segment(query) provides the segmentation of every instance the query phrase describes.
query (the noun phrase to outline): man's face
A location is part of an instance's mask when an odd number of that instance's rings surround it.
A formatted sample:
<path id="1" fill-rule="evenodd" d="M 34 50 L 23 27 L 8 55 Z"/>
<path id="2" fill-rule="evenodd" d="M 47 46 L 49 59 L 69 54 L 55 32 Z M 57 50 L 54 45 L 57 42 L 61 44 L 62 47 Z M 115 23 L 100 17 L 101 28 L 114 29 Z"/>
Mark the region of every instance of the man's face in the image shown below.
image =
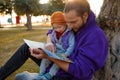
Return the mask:
<path id="1" fill-rule="evenodd" d="M 76 11 L 74 10 L 72 10 L 67 13 L 65 13 L 65 17 L 68 27 L 70 27 L 73 31 L 78 32 L 79 30 L 83 25 L 83 21 L 82 17 L 78 16 L 77 15 Z"/>

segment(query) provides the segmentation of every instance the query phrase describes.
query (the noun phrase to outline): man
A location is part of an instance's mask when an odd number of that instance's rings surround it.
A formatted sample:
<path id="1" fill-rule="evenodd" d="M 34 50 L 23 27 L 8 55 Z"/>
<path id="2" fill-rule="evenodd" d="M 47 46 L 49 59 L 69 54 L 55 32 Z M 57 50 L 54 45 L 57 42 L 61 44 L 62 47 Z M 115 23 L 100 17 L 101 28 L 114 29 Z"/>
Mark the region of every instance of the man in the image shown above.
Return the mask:
<path id="1" fill-rule="evenodd" d="M 48 57 L 42 50 L 36 49 L 30 49 L 30 51 L 29 53 L 28 46 L 25 44 L 23 45 L 6 64 L 6 65 L 1 68 L 0 71 L 0 79 L 2 74 L 7 74 L 0 80 L 2 80 L 7 76 L 18 68 L 30 57 L 37 63 L 43 58 L 46 58 L 57 64 L 61 69 L 56 73 L 58 74 L 51 79 L 52 80 L 91 80 L 94 73 L 104 65 L 105 61 L 108 51 L 108 43 L 104 33 L 96 24 L 94 15 L 90 9 L 88 2 L 85 0 L 70 0 L 72 1 L 68 1 L 66 5 L 64 10 L 66 21 L 69 27 L 74 31 L 75 37 L 75 48 L 69 58 L 70 59 L 74 62 L 72 63 L 66 62 Z M 13 70 L 8 70 L 9 67 L 10 69 L 12 65 L 10 63 L 14 62 L 15 60 L 19 60 L 18 62 L 12 63 L 17 66 L 12 67 L 12 69 Z M 7 69 L 8 72 L 7 73 L 5 72 L 6 70 L 4 69 Z M 39 52 L 41 54 L 36 54 L 37 51 L 37 53 Z M 31 55 L 33 56 L 30 56 L 30 52 L 31 52 Z M 50 31 L 49 34 L 51 33 Z M 25 53 L 26 52 L 28 53 Z M 18 57 L 15 57 L 16 56 Z"/>
<path id="2" fill-rule="evenodd" d="M 74 31 L 75 35 L 75 48 L 73 52 L 70 57 L 70 59 L 75 63 L 68 63 L 53 59 L 50 58 L 45 56 L 43 57 L 47 58 L 57 64 L 61 69 L 65 71 L 65 72 L 58 73 L 56 76 L 60 77 L 61 75 L 61 80 L 63 76 L 69 79 L 66 80 L 91 80 L 94 73 L 104 65 L 107 54 L 108 48 L 108 43 L 104 33 L 96 24 L 95 20 L 95 16 L 94 15 L 90 9 L 88 2 L 84 0 L 71 0 L 66 4 L 64 12 L 65 14 L 66 21 L 69 27 Z M 31 50 L 32 55 L 36 57 L 36 55 L 34 55 L 34 51 Z M 43 52 L 44 55 L 44 52 L 40 51 L 41 55 L 40 53 L 40 57 Z M 67 72 L 68 74 L 68 75 L 66 74 Z"/>

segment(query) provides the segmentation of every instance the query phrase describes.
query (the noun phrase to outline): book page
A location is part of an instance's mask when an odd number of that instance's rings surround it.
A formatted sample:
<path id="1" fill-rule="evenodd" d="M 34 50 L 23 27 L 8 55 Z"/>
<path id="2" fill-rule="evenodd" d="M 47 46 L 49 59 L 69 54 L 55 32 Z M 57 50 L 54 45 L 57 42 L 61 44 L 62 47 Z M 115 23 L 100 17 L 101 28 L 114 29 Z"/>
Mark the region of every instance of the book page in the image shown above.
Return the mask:
<path id="1" fill-rule="evenodd" d="M 31 41 L 33 40 L 24 39 L 24 42 L 31 48 L 42 48 L 43 49 L 45 45 L 45 43 L 41 42 Z"/>

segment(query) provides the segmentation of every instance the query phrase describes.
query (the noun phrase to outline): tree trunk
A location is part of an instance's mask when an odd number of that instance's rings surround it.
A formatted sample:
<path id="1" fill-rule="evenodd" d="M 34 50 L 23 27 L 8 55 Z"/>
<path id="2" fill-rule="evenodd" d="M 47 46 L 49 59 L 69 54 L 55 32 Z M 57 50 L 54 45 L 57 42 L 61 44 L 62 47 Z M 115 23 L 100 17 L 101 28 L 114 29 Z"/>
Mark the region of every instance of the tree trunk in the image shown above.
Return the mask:
<path id="1" fill-rule="evenodd" d="M 102 5 L 101 11 L 98 18 L 98 23 L 100 26 L 105 32 L 108 38 L 109 43 L 109 47 L 108 56 L 105 64 L 104 67 L 95 74 L 93 80 L 120 80 L 120 68 L 119 70 L 120 66 L 120 36 L 119 38 L 120 30 L 120 5 L 119 7 L 120 3 L 120 0 L 104 0 L 103 7 Z"/>
<path id="2" fill-rule="evenodd" d="M 31 14 L 27 13 L 26 12 L 27 19 L 27 23 L 25 25 L 28 29 L 26 30 L 32 30 L 32 26 L 31 19 Z"/>

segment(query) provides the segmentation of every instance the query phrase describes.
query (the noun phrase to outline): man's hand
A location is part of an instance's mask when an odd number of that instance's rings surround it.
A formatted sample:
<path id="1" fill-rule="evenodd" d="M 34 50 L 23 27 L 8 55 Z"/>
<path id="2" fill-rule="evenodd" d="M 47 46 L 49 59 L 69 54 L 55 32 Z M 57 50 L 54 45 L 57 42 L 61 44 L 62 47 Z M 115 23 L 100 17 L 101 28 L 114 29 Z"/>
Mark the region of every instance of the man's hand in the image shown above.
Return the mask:
<path id="1" fill-rule="evenodd" d="M 43 50 L 36 48 L 29 48 L 30 52 L 32 56 L 38 59 L 47 58 L 48 56 Z"/>

